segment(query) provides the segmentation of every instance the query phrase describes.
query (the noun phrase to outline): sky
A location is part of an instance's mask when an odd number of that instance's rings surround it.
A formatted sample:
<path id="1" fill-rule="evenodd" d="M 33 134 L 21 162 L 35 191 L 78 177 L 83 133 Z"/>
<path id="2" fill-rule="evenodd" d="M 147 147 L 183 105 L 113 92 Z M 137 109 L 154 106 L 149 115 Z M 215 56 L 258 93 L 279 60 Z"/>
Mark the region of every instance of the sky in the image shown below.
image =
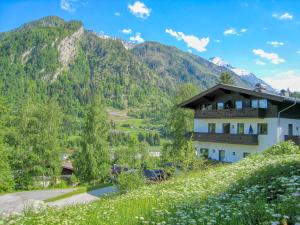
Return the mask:
<path id="1" fill-rule="evenodd" d="M 81 20 L 86 28 L 107 35 L 138 43 L 145 41 L 155 41 L 174 46 L 184 51 L 190 52 L 207 59 L 217 56 L 234 66 L 250 71 L 270 84 L 277 89 L 288 88 L 294 91 L 300 91 L 300 0 L 269 0 L 235 0 L 150 0 L 28 0 L 0 0 L 0 32 L 8 31 L 28 22 L 46 16 L 55 15 L 67 20 Z"/>

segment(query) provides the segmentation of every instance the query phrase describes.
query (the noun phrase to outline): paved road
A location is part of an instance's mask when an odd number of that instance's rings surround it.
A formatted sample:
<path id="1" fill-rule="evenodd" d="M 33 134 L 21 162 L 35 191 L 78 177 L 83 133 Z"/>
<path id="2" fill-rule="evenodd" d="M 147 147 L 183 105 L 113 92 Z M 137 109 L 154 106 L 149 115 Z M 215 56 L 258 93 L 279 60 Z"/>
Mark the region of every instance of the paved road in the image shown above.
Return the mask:
<path id="1" fill-rule="evenodd" d="M 44 205 L 43 200 L 61 195 L 70 192 L 74 190 L 74 188 L 68 188 L 70 189 L 66 189 L 44 190 L 28 191 L 12 193 L 13 194 L 7 194 L 0 196 L 0 214 L 10 214 L 16 212 L 20 212 L 27 208 L 36 208 L 41 206 Z"/>
<path id="2" fill-rule="evenodd" d="M 42 207 L 48 206 L 61 207 L 76 204 L 82 204 L 93 201 L 97 200 L 102 196 L 116 191 L 116 187 L 110 186 L 108 187 L 101 188 L 89 192 L 76 195 L 63 199 L 54 202 L 46 203 L 43 200 L 58 196 L 75 190 L 75 188 L 66 189 L 46 190 L 29 191 L 19 192 L 4 195 L 0 196 L 0 215 L 3 214 L 19 213 L 26 209 L 36 209 Z"/>
<path id="3" fill-rule="evenodd" d="M 99 199 L 100 197 L 110 193 L 116 192 L 117 190 L 115 187 L 111 186 L 107 187 L 106 187 L 94 190 L 89 192 L 76 195 L 72 196 L 68 198 L 63 199 L 53 202 L 48 203 L 48 205 L 52 206 L 56 206 L 61 207 L 76 204 L 85 204 L 85 203 L 94 201 Z"/>

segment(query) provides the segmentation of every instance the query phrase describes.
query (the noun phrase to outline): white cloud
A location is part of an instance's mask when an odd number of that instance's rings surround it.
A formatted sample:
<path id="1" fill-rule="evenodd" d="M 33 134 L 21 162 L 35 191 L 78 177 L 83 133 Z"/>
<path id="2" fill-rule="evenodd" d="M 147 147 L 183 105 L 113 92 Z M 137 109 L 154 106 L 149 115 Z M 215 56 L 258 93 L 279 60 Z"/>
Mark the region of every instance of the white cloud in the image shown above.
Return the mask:
<path id="1" fill-rule="evenodd" d="M 220 43 L 221 41 L 218 39 L 215 40 L 216 43 Z"/>
<path id="2" fill-rule="evenodd" d="M 60 5 L 61 9 L 69 12 L 72 13 L 76 11 L 76 9 L 74 5 L 75 2 L 77 2 L 77 0 L 61 0 L 60 3 Z"/>
<path id="3" fill-rule="evenodd" d="M 260 56 L 260 57 L 268 60 L 273 64 L 277 64 L 285 62 L 285 59 L 279 57 L 279 55 L 275 53 L 268 53 L 261 49 L 253 49 L 253 53 L 256 55 Z"/>
<path id="4" fill-rule="evenodd" d="M 177 40 L 181 40 L 180 36 L 179 35 L 176 31 L 174 31 L 171 29 L 167 29 L 164 31 L 177 39 Z"/>
<path id="5" fill-rule="evenodd" d="M 293 70 L 290 70 L 286 72 L 282 72 L 265 77 L 263 79 L 273 87 L 279 90 L 288 88 L 293 91 L 300 91 L 300 84 L 299 86 L 300 80 L 300 73 L 299 71 L 297 72 Z"/>
<path id="6" fill-rule="evenodd" d="M 202 38 L 201 39 L 193 35 L 186 35 L 182 32 L 178 32 L 174 31 L 171 29 L 166 29 L 165 32 L 176 38 L 179 41 L 183 40 L 187 45 L 190 48 L 192 48 L 200 52 L 202 52 L 206 51 L 206 47 L 208 44 L 210 39 L 208 38 L 210 37 Z"/>
<path id="7" fill-rule="evenodd" d="M 224 31 L 224 35 L 238 35 L 238 34 L 234 28 L 230 28 Z"/>
<path id="8" fill-rule="evenodd" d="M 149 8 L 143 3 L 139 1 L 137 1 L 132 5 L 128 5 L 128 8 L 130 12 L 134 15 L 139 18 L 145 19 L 150 16 L 151 10 L 150 8 Z"/>
<path id="9" fill-rule="evenodd" d="M 258 59 L 257 61 L 256 59 L 256 64 L 259 65 L 265 65 L 266 63 Z"/>
<path id="10" fill-rule="evenodd" d="M 138 43 L 140 43 L 144 42 L 144 39 L 142 38 L 140 33 L 136 33 L 136 35 L 135 36 L 131 36 L 130 39 L 130 41 Z"/>
<path id="11" fill-rule="evenodd" d="M 278 19 L 281 20 L 292 20 L 293 19 L 293 15 L 290 14 L 286 12 L 286 13 L 281 14 L 281 15 L 275 13 L 271 15 L 273 16 L 273 17 Z"/>
<path id="12" fill-rule="evenodd" d="M 121 30 L 122 33 L 127 34 L 131 34 L 132 33 L 132 29 L 128 28 L 129 29 L 126 29 L 125 28 Z"/>
<path id="13" fill-rule="evenodd" d="M 119 12 L 115 12 L 114 15 L 116 16 L 120 16 L 121 14 Z"/>
<path id="14" fill-rule="evenodd" d="M 242 28 L 241 31 L 243 33 L 247 32 L 249 30 L 245 28 Z"/>
<path id="15" fill-rule="evenodd" d="M 298 50 L 297 53 L 300 54 L 300 50 Z"/>
<path id="16" fill-rule="evenodd" d="M 283 42 L 273 41 L 268 41 L 267 44 L 272 45 L 273 47 L 277 47 L 282 46 L 285 44 Z"/>

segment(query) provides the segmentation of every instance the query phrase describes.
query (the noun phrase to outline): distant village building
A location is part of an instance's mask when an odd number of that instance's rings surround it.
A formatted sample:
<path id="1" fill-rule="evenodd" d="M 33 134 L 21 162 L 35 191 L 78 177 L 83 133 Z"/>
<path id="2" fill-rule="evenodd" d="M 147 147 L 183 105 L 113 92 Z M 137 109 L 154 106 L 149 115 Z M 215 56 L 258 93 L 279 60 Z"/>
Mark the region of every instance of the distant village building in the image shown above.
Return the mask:
<path id="1" fill-rule="evenodd" d="M 285 91 L 279 95 L 267 93 L 263 86 L 257 85 L 254 90 L 223 84 L 219 84 L 180 104 L 180 107 L 193 109 L 195 111 L 194 122 L 194 132 L 191 132 L 195 146 L 197 155 L 203 155 L 214 160 L 229 162 L 235 162 L 253 153 L 259 153 L 277 143 L 288 140 L 291 140 L 300 145 L 300 99 L 291 98 Z"/>

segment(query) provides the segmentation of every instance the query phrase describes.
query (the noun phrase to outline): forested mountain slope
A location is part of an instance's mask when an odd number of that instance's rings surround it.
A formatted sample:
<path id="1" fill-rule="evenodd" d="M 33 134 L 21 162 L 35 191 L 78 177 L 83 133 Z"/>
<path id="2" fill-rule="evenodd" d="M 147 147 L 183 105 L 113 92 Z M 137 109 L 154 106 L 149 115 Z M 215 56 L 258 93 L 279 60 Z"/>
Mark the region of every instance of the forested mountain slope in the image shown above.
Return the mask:
<path id="1" fill-rule="evenodd" d="M 247 87 L 251 85 L 236 74 L 226 68 L 221 67 L 217 66 L 209 61 L 198 56 L 188 53 L 181 51 L 175 47 L 169 46 L 164 45 L 156 42 L 146 42 L 135 46 L 131 51 L 146 64 L 150 69 L 154 71 L 161 76 L 174 82 L 190 82 L 195 84 L 203 89 L 206 89 L 214 85 L 219 82 L 219 77 L 221 73 L 226 72 L 232 75 L 235 81 L 236 85 Z"/>
<path id="2" fill-rule="evenodd" d="M 66 114 L 75 117 L 81 117 L 85 107 L 89 102 L 93 94 L 101 94 L 104 98 L 107 105 L 118 109 L 131 108 L 143 110 L 151 115 L 151 111 L 159 112 L 160 106 L 169 105 L 178 84 L 190 82 L 203 90 L 217 83 L 219 75 L 223 72 L 232 73 L 237 85 L 250 87 L 248 83 L 230 71 L 220 67 L 200 57 L 180 51 L 176 48 L 152 42 L 147 42 L 137 45 L 132 50 L 127 50 L 121 40 L 99 37 L 95 33 L 85 30 L 81 21 L 73 21 L 67 22 L 55 16 L 50 16 L 25 24 L 19 28 L 1 34 L 0 39 L 0 94 L 6 98 L 12 103 L 17 103 L 27 95 L 41 100 L 50 97 L 56 99 Z"/>

